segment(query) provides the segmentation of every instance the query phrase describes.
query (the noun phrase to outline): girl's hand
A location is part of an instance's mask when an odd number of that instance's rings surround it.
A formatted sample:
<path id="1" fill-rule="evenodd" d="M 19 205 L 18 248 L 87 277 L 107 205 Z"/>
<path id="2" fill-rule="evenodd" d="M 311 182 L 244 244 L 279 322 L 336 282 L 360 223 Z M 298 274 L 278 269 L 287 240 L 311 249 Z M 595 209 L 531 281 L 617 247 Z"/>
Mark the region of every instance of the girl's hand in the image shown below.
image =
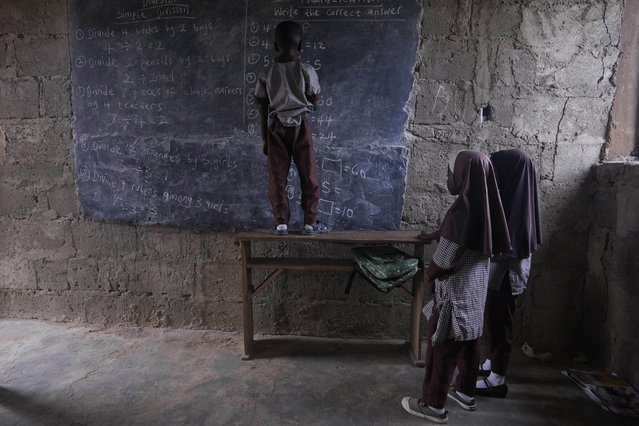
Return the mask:
<path id="1" fill-rule="evenodd" d="M 419 239 L 430 243 L 431 242 L 436 239 L 436 236 L 432 233 L 425 230 L 423 230 L 418 236 Z"/>

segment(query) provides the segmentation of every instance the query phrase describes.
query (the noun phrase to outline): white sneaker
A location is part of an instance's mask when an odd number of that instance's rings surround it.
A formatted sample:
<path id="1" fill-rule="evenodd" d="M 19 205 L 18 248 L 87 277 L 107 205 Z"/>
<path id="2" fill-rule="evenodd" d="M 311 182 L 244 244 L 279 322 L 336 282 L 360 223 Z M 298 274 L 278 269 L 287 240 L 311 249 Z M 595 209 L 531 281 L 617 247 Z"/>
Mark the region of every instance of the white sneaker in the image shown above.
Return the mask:
<path id="1" fill-rule="evenodd" d="M 415 416 L 427 419 L 435 423 L 444 424 L 448 422 L 448 415 L 446 410 L 441 414 L 434 411 L 427 405 L 422 402 L 416 398 L 404 397 L 401 402 L 403 408 L 409 413 Z"/>
<path id="2" fill-rule="evenodd" d="M 288 228 L 287 224 L 278 224 L 275 229 L 275 233 L 278 235 L 287 235 L 288 233 Z"/>
<path id="3" fill-rule="evenodd" d="M 476 403 L 475 398 L 464 396 L 462 393 L 461 395 L 451 387 L 448 392 L 447 397 L 451 399 L 460 405 L 464 409 L 470 411 L 475 411 L 477 407 Z"/>
<path id="4" fill-rule="evenodd" d="M 318 221 L 312 224 L 306 224 L 304 225 L 303 234 L 308 235 L 322 234 L 330 231 L 329 227 L 321 222 Z"/>

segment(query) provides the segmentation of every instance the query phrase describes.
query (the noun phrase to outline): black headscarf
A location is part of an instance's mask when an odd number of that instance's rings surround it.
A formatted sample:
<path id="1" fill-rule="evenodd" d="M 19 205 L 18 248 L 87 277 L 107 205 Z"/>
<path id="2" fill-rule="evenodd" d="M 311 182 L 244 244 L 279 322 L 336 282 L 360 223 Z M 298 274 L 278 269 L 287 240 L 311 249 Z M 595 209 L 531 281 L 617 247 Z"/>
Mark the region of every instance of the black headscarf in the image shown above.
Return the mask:
<path id="1" fill-rule="evenodd" d="M 510 241 L 506 221 L 501 203 L 492 165 L 488 156 L 477 151 L 460 151 L 454 161 L 448 184 L 451 194 L 459 196 L 449 209 L 440 227 L 441 236 L 447 239 L 467 248 L 479 251 L 488 256 L 510 250 Z"/>
<path id="2" fill-rule="evenodd" d="M 490 157 L 495 174 L 508 227 L 512 250 L 504 253 L 515 258 L 522 259 L 529 257 L 537 248 L 542 241 L 538 204 L 536 168 L 528 155 L 519 149 L 509 149 L 493 153 Z"/>

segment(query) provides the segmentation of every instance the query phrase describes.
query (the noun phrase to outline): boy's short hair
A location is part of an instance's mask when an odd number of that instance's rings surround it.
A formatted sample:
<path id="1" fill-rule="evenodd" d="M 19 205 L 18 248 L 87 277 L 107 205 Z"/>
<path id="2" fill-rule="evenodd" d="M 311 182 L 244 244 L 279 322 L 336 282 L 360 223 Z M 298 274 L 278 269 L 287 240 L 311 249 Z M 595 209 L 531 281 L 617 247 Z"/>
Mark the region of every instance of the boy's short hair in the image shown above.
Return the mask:
<path id="1" fill-rule="evenodd" d="M 275 31 L 275 41 L 281 48 L 285 50 L 292 47 L 299 48 L 302 41 L 302 29 L 300 25 L 293 21 L 290 20 L 281 22 L 276 26 Z"/>

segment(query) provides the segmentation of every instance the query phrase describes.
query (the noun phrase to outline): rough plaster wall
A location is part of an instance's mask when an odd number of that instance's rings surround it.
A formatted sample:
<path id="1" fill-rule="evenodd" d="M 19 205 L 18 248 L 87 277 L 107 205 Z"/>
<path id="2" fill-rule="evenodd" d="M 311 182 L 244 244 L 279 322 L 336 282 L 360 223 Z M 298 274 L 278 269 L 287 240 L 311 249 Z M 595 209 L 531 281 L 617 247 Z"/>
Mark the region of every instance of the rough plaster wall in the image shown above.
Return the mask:
<path id="1" fill-rule="evenodd" d="M 603 366 L 635 384 L 639 384 L 639 359 L 636 355 L 639 350 L 636 328 L 639 318 L 639 289 L 636 284 L 639 273 L 639 172 L 639 163 L 606 163 L 596 167 L 594 171 L 594 200 L 591 211 L 593 226 L 589 243 L 589 268 L 584 287 L 582 304 L 584 313 L 581 333 L 584 343 L 584 350 Z"/>
<path id="2" fill-rule="evenodd" d="M 589 197 L 585 184 L 589 168 L 598 162 L 605 136 L 614 89 L 611 78 L 618 55 L 618 44 L 623 1 L 586 1 L 440 0 L 425 2 L 423 35 L 413 102 L 414 118 L 410 125 L 412 144 L 404 216 L 406 224 L 436 228 L 452 198 L 446 194 L 445 179 L 448 154 L 467 147 L 489 152 L 510 147 L 519 147 L 530 154 L 538 166 L 544 239 L 544 246 L 534 257 L 529 290 L 522 298 L 517 320 L 517 337 L 538 348 L 567 349 L 576 346 L 576 330 L 580 314 L 576 298 L 581 290 L 587 268 L 588 218 Z M 492 109 L 492 121 L 479 123 L 479 109 L 487 103 Z"/>
<path id="3" fill-rule="evenodd" d="M 405 292 L 398 290 L 385 294 L 374 289 L 360 278 L 356 278 L 349 294 L 344 294 L 349 274 L 339 273 L 327 274 L 289 273 L 283 278 L 278 278 L 278 283 L 269 287 L 256 301 L 256 329 L 263 332 L 326 336 L 390 337 L 399 338 L 408 338 L 410 314 L 410 298 Z M 274 255 L 285 253 L 295 256 L 350 256 L 350 248 L 343 246 L 335 246 L 329 250 L 323 245 L 310 244 L 302 246 L 271 245 L 257 248 Z M 410 254 L 412 247 L 401 247 Z"/>
<path id="4" fill-rule="evenodd" d="M 527 150 L 539 164 L 545 238 L 545 245 L 535 258 L 530 290 L 524 297 L 518 320 L 519 335 L 539 347 L 569 346 L 579 317 L 574 295 L 580 290 L 586 268 L 587 200 L 581 186 L 590 166 L 598 161 L 614 89 L 609 79 L 616 61 L 622 1 L 575 0 L 571 1 L 503 1 L 440 0 L 424 2 L 423 34 L 414 92 L 409 103 L 413 115 L 409 124 L 411 157 L 404 208 L 404 228 L 435 228 L 452 200 L 443 184 L 448 153 L 468 146 L 488 151 L 514 146 Z M 240 330 L 241 300 L 237 249 L 230 234 L 198 234 L 187 230 L 94 223 L 80 217 L 74 195 L 67 12 L 66 1 L 6 0 L 0 3 L 0 239 L 0 316 L 179 327 L 206 327 L 221 330 Z M 266 333 L 405 337 L 408 329 L 408 300 L 400 291 L 385 296 L 359 282 L 349 296 L 344 295 L 345 274 L 289 274 L 264 292 L 256 303 L 256 331 Z M 275 253 L 294 250 L 307 255 L 324 250 L 313 245 L 297 247 L 270 245 L 258 249 Z M 493 122 L 478 124 L 478 108 L 487 102 L 493 109 Z"/>
<path id="5" fill-rule="evenodd" d="M 66 1 L 11 0 L 0 3 L 0 316 L 11 317 L 181 327 L 208 327 L 220 330 L 238 330 L 241 323 L 241 297 L 238 293 L 239 271 L 237 267 L 239 253 L 229 234 L 203 234 L 158 227 L 136 227 L 87 221 L 80 216 L 75 195 L 68 30 Z"/>

